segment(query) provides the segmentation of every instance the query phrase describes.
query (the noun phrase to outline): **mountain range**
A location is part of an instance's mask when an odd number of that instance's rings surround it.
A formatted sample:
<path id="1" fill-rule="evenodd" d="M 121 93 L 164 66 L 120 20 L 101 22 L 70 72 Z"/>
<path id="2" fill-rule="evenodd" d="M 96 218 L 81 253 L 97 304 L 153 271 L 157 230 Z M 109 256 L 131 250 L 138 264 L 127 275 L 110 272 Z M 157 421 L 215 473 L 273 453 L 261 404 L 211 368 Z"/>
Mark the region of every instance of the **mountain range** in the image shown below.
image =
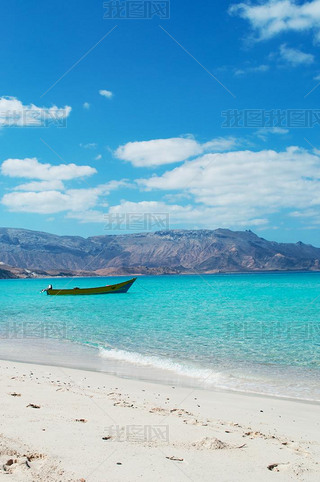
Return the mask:
<path id="1" fill-rule="evenodd" d="M 0 278 L 21 277 L 87 275 L 146 274 L 172 274 L 267 271 L 320 271 L 320 248 L 302 243 L 279 243 L 266 240 L 249 231 L 232 231 L 227 229 L 205 230 L 175 230 L 129 234 L 95 236 L 87 238 L 76 236 L 63 236 L 22 229 L 0 228 Z"/>

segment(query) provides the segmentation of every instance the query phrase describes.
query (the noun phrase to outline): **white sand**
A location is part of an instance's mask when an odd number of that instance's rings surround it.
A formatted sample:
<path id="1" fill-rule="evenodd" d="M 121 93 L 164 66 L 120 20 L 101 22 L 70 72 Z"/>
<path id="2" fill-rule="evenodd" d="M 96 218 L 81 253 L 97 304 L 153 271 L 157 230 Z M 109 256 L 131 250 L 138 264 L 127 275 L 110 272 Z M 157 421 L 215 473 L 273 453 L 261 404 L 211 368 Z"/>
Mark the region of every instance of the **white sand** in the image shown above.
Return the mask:
<path id="1" fill-rule="evenodd" d="M 62 368 L 1 361 L 0 480 L 35 481 L 180 481 L 293 481 L 320 481 L 320 405 L 302 402 L 222 392 L 167 386 L 114 377 L 107 374 Z M 41 408 L 34 408 L 28 404 L 33 404 Z M 171 460 L 167 457 L 173 457 L 180 460 Z"/>

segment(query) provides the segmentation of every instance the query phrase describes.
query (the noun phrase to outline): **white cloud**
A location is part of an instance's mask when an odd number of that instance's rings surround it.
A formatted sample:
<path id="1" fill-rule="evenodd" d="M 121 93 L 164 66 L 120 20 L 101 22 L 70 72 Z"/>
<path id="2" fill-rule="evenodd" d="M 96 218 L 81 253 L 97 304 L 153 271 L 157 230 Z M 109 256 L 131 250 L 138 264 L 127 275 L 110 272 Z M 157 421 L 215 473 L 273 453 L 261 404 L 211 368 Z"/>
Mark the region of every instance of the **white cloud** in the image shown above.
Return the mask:
<path id="1" fill-rule="evenodd" d="M 306 209 L 308 210 L 298 211 L 294 211 L 290 213 L 290 216 L 293 217 L 300 217 L 304 218 L 309 217 L 319 217 L 319 210 L 313 209 Z M 309 220 L 308 221 L 309 223 Z"/>
<path id="2" fill-rule="evenodd" d="M 234 70 L 234 75 L 237 76 L 241 76 L 246 74 L 246 71 L 242 69 L 238 69 Z"/>
<path id="3" fill-rule="evenodd" d="M 36 179 L 45 181 L 60 180 L 70 180 L 90 176 L 96 173 L 96 169 L 89 166 L 80 166 L 72 163 L 70 164 L 61 164 L 56 166 L 47 163 L 45 164 L 41 163 L 35 158 L 27 158 L 23 159 L 8 159 L 1 164 L 1 174 L 6 176 L 18 178 Z"/>
<path id="4" fill-rule="evenodd" d="M 93 143 L 88 143 L 84 144 L 80 143 L 80 147 L 84 148 L 85 149 L 95 149 L 97 147 L 97 143 L 91 142 Z"/>
<path id="5" fill-rule="evenodd" d="M 109 99 L 113 97 L 113 93 L 111 91 L 107 90 L 99 90 L 99 93 L 100 95 Z"/>
<path id="6" fill-rule="evenodd" d="M 272 127 L 268 128 L 262 128 L 256 131 L 255 134 L 258 137 L 262 140 L 265 141 L 267 140 L 269 134 L 284 135 L 288 133 L 289 133 L 289 129 L 278 127 Z"/>
<path id="7" fill-rule="evenodd" d="M 190 157 L 201 153 L 201 149 L 198 143 L 194 139 L 188 138 L 170 138 L 168 139 L 157 139 L 148 141 L 134 142 L 130 142 L 118 148 L 115 153 L 117 158 L 131 162 L 135 167 L 154 166 L 172 163 L 182 161 Z"/>
<path id="8" fill-rule="evenodd" d="M 247 3 L 241 3 L 232 5 L 229 9 L 229 14 L 238 15 L 249 22 L 252 28 L 257 34 L 257 40 L 269 39 L 278 35 L 284 32 L 298 32 L 313 31 L 316 40 L 320 40 L 320 0 L 311 0 L 310 2 L 298 3 L 293 0 L 271 0 L 254 5 Z"/>
<path id="9" fill-rule="evenodd" d="M 285 43 L 280 46 L 280 55 L 281 59 L 285 61 L 287 63 L 295 67 L 295 66 L 304 65 L 309 65 L 314 62 L 314 56 L 311 54 L 303 52 L 300 50 L 292 48 L 287 47 Z"/>
<path id="10" fill-rule="evenodd" d="M 244 209 L 240 207 L 236 210 L 232 211 L 223 207 L 193 206 L 192 204 L 185 206 L 174 204 L 170 204 L 160 201 L 144 201 L 138 202 L 122 201 L 121 204 L 109 207 L 108 215 L 123 214 L 152 214 L 151 222 L 154 228 L 157 228 L 157 219 L 161 220 L 166 224 L 166 228 L 176 225 L 182 225 L 185 227 L 205 227 L 209 228 L 239 226 L 259 226 L 267 223 L 266 219 L 259 218 L 254 218 L 254 212 L 248 208 Z M 130 223 L 130 217 L 126 222 Z"/>
<path id="11" fill-rule="evenodd" d="M 166 195 L 162 196 L 162 199 L 169 202 L 170 203 L 174 203 L 178 201 L 180 202 L 184 200 L 191 200 L 192 198 L 192 197 L 190 193 L 182 192 L 179 193 L 174 193 L 164 194 Z"/>
<path id="12" fill-rule="evenodd" d="M 245 75 L 250 73 L 254 73 L 265 72 L 269 70 L 270 66 L 265 64 L 262 64 L 257 66 L 251 67 L 247 67 L 244 69 L 237 69 L 234 71 L 234 75 L 239 76 Z"/>
<path id="13" fill-rule="evenodd" d="M 15 191 L 37 191 L 35 192 L 43 191 L 57 190 L 61 190 L 65 189 L 63 183 L 59 180 L 52 180 L 50 181 L 34 181 L 29 183 L 21 184 L 14 188 Z"/>
<path id="14" fill-rule="evenodd" d="M 265 64 L 261 64 L 261 65 L 255 67 L 251 67 L 250 70 L 250 71 L 255 72 L 265 72 L 269 70 L 270 66 Z"/>
<path id="15" fill-rule="evenodd" d="M 102 159 L 102 155 L 100 154 L 99 154 L 93 159 L 96 160 L 101 160 Z"/>
<path id="16" fill-rule="evenodd" d="M 86 102 L 83 103 L 83 108 L 87 110 L 90 109 L 90 103 Z"/>
<path id="17" fill-rule="evenodd" d="M 278 127 L 274 127 L 267 129 L 269 133 L 274 134 L 278 134 L 283 135 L 288 133 L 289 131 L 289 129 Z"/>
<path id="18" fill-rule="evenodd" d="M 112 191 L 116 190 L 120 188 L 131 188 L 136 187 L 126 179 L 121 179 L 123 180 L 113 180 L 108 182 L 108 183 L 98 186 L 98 189 L 105 194 L 109 194 Z"/>
<path id="19" fill-rule="evenodd" d="M 89 209 L 81 212 L 69 212 L 66 214 L 66 218 L 71 219 L 75 219 L 79 221 L 81 223 L 106 223 L 105 214 L 105 212 L 93 209 Z"/>
<path id="20" fill-rule="evenodd" d="M 222 138 L 201 144 L 190 138 L 180 138 L 193 142 L 184 147 L 184 155 L 178 150 L 174 155 L 183 161 L 184 156 L 191 156 L 193 160 L 186 160 L 179 166 L 168 169 L 164 174 L 137 180 L 135 186 L 125 180 L 113 181 L 86 189 L 65 189 L 61 182 L 92 174 L 95 169 L 85 166 L 66 165 L 54 166 L 39 163 L 37 159 L 7 160 L 1 166 L 2 173 L 11 177 L 35 179 L 34 182 L 19 185 L 10 192 L 4 195 L 1 202 L 11 211 L 46 214 L 63 213 L 66 217 L 76 219 L 80 222 L 104 222 L 103 213 L 168 213 L 171 224 L 191 227 L 244 226 L 261 226 L 266 224 L 273 213 L 282 212 L 297 217 L 297 212 L 317 212 L 320 205 L 320 178 L 319 174 L 320 156 L 316 150 L 312 153 L 304 149 L 293 146 L 284 151 L 264 150 L 259 151 L 243 150 L 208 153 L 208 151 L 222 149 L 233 142 Z M 142 191 L 152 192 L 157 197 L 147 201 L 133 202 L 125 199 L 116 205 L 109 206 L 107 197 L 111 191 L 126 187 L 130 188 L 139 186 Z M 157 158 L 152 150 L 144 153 L 144 161 L 153 162 Z M 287 130 L 280 128 L 272 128 L 267 131 L 272 134 L 285 134 Z M 315 216 L 310 216 L 310 223 L 315 222 Z M 90 170 L 80 174 L 79 168 Z M 194 152 L 201 152 L 195 158 Z"/>
<path id="21" fill-rule="evenodd" d="M 130 162 L 136 167 L 145 167 L 158 166 L 173 163 L 180 162 L 209 150 L 214 151 L 222 151 L 234 147 L 237 142 L 234 138 L 220 138 L 214 139 L 207 143 L 201 144 L 191 137 L 178 137 L 180 138 L 157 139 L 145 141 L 130 142 L 119 147 L 115 152 L 115 156 L 120 159 Z"/>
<path id="22" fill-rule="evenodd" d="M 35 126 L 42 126 L 50 123 L 59 125 L 71 114 L 71 107 L 67 106 L 60 108 L 54 106 L 47 108 L 43 107 L 39 107 L 33 104 L 23 105 L 21 101 L 14 97 L 4 96 L 0 98 L 0 126 L 16 126 L 20 127 Z"/>
<path id="23" fill-rule="evenodd" d="M 241 140 L 230 137 L 220 137 L 212 140 L 208 142 L 203 144 L 199 144 L 201 149 L 201 152 L 221 152 L 235 148 L 240 142 L 240 141 Z"/>
<path id="24" fill-rule="evenodd" d="M 20 185 L 14 191 L 4 195 L 2 198 L 1 203 L 13 212 L 23 212 L 45 214 L 50 214 L 62 212 L 68 213 L 68 217 L 76 218 L 83 221 L 88 220 L 89 215 L 85 215 L 99 204 L 101 206 L 107 203 L 99 203 L 99 198 L 106 196 L 112 191 L 124 187 L 130 187 L 129 183 L 125 180 L 120 181 L 113 181 L 90 188 L 82 189 L 69 189 L 62 192 L 57 189 L 53 189 L 43 190 L 39 188 L 46 183 L 30 183 L 28 187 L 34 187 L 33 191 L 22 192 L 27 185 Z M 54 184 L 47 183 L 48 188 Z M 90 221 L 94 220 L 92 215 Z M 102 215 L 100 212 L 100 220 Z"/>
<path id="25" fill-rule="evenodd" d="M 242 223 L 256 219 L 265 219 L 270 213 L 277 212 L 282 209 L 295 210 L 320 205 L 320 190 L 319 167 L 320 157 L 305 150 L 297 147 L 289 147 L 285 152 L 279 152 L 268 150 L 254 152 L 249 150 L 216 154 L 207 154 L 166 172 L 162 175 L 138 180 L 139 185 L 148 190 L 156 190 L 184 192 L 191 194 L 195 203 L 202 205 L 204 209 L 209 208 L 225 214 L 228 222 L 239 214 L 239 219 Z"/>
<path id="26" fill-rule="evenodd" d="M 51 214 L 70 210 L 71 211 L 78 211 L 85 210 L 95 205 L 97 198 L 96 190 L 86 189 L 79 189 L 77 190 L 69 190 L 63 193 L 58 191 L 28 192 L 14 192 L 4 195 L 2 199 L 2 204 L 6 206 L 10 211 L 17 212 L 23 212 L 45 214 Z"/>

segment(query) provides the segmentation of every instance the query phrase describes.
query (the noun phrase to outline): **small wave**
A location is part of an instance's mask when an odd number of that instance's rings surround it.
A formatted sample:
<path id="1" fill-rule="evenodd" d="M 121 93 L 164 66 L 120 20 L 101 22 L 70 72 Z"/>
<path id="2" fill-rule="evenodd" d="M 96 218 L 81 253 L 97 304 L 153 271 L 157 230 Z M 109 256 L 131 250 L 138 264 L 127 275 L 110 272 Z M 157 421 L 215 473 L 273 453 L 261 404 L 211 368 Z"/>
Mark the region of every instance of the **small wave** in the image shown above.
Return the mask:
<path id="1" fill-rule="evenodd" d="M 289 397 L 301 400 L 319 401 L 319 392 L 317 387 L 313 395 L 306 398 L 303 393 L 308 386 L 297 387 L 295 382 L 293 389 L 287 379 L 279 379 L 277 384 L 273 378 L 266 378 L 260 374 L 240 373 L 236 369 L 221 371 L 216 371 L 209 368 L 203 368 L 190 365 L 175 361 L 169 358 L 163 358 L 152 355 L 144 355 L 140 353 L 112 348 L 108 349 L 99 347 L 99 356 L 105 359 L 126 363 L 132 365 L 173 373 L 177 376 L 186 377 L 193 380 L 192 385 L 196 387 L 221 389 L 231 391 L 261 395 L 268 395 L 283 398 Z"/>
<path id="2" fill-rule="evenodd" d="M 220 374 L 209 369 L 193 367 L 168 359 L 163 359 L 156 356 L 148 355 L 143 355 L 139 353 L 115 349 L 107 349 L 99 348 L 99 354 L 102 358 L 125 362 L 144 367 L 149 367 L 172 372 L 184 376 L 200 380 L 204 383 L 212 383 L 217 382 L 220 378 Z"/>

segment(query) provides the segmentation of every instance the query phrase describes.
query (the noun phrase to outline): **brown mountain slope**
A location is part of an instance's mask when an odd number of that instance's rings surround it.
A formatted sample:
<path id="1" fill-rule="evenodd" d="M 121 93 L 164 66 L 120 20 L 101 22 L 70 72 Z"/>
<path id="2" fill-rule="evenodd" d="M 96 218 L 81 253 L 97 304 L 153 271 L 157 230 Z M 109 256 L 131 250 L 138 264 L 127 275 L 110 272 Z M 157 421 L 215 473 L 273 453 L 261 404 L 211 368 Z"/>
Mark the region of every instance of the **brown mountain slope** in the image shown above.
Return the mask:
<path id="1" fill-rule="evenodd" d="M 72 272 L 76 271 L 97 272 L 97 274 L 120 273 L 124 274 L 132 272 L 151 273 L 191 273 L 195 271 L 204 273 L 217 272 L 232 272 L 266 270 L 320 270 L 320 249 L 300 242 L 295 244 L 271 242 L 257 236 L 250 231 L 236 232 L 225 229 L 209 230 L 178 230 L 119 235 L 96 236 L 85 239 L 77 236 L 58 236 L 41 232 L 18 229 L 0 228 L 0 262 L 13 266 L 31 270 L 50 271 L 54 270 Z"/>

